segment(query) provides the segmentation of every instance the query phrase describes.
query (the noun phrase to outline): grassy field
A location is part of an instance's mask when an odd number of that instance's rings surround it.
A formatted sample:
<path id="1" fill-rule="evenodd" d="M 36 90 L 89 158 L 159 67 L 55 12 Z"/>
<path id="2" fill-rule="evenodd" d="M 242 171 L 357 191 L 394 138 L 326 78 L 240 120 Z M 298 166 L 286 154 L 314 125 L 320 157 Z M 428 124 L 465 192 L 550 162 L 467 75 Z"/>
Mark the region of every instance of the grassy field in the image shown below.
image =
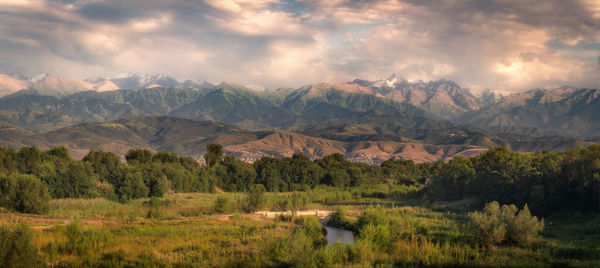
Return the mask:
<path id="1" fill-rule="evenodd" d="M 182 267 L 235 266 L 245 267 L 262 266 L 384 266 L 558 266 L 597 267 L 600 263 L 600 216 L 593 214 L 556 215 L 545 218 L 546 226 L 541 238 L 530 245 L 505 244 L 487 247 L 478 244 L 467 216 L 472 209 L 462 204 L 443 204 L 411 199 L 398 200 L 397 195 L 407 194 L 399 190 L 387 190 L 386 194 L 377 194 L 375 190 L 364 192 L 319 189 L 295 195 L 303 200 L 300 209 L 332 209 L 344 207 L 352 224 L 367 207 L 374 207 L 391 221 L 386 233 L 364 234 L 358 235 L 355 244 L 330 246 L 304 243 L 306 239 L 297 233 L 307 224 L 305 219 L 267 219 L 235 211 L 237 205 L 244 202 L 244 195 L 229 193 L 208 194 L 204 193 L 170 194 L 160 199 L 140 199 L 124 204 L 101 199 L 52 199 L 47 215 L 18 214 L 1 211 L 0 222 L 11 227 L 25 221 L 33 229 L 35 242 L 46 264 L 57 266 L 101 266 L 108 267 L 129 266 L 152 267 L 178 266 Z M 293 193 L 268 194 L 266 209 L 283 209 Z M 225 197 L 233 204 L 230 213 L 213 213 L 213 205 L 218 197 Z"/>

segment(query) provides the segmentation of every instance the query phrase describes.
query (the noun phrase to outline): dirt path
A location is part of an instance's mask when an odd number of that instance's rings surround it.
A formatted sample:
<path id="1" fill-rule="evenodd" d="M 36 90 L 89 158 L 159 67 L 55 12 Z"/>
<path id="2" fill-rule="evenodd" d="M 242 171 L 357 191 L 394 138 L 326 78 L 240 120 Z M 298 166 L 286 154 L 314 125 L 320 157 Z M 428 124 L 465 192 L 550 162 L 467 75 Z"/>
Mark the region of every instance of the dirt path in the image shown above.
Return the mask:
<path id="1" fill-rule="evenodd" d="M 82 224 L 89 225 L 119 225 L 123 224 L 156 223 L 178 223 L 192 221 L 198 221 L 215 219 L 221 221 L 226 221 L 231 219 L 234 214 L 222 214 L 197 217 L 188 217 L 173 219 L 158 220 L 152 219 L 138 218 L 134 220 L 122 220 L 100 219 L 80 218 L 79 220 Z M 68 217 L 56 218 L 37 215 L 18 214 L 0 213 L 0 222 L 26 222 L 31 224 L 33 229 L 50 229 L 57 225 L 65 225 L 73 222 L 77 218 Z M 281 215 L 291 216 L 293 212 L 289 211 L 260 211 L 248 214 L 241 214 L 242 217 L 247 217 L 257 219 L 271 219 Z M 296 216 L 308 216 L 312 215 L 317 216 L 322 224 L 327 224 L 333 211 L 321 210 L 302 210 L 296 212 Z"/>

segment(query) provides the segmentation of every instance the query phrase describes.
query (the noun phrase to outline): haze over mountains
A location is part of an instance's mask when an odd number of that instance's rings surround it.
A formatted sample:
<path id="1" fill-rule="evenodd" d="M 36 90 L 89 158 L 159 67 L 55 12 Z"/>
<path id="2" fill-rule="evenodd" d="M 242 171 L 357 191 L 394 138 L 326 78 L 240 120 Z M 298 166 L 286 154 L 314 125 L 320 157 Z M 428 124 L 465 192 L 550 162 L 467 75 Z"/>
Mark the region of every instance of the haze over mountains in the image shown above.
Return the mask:
<path id="1" fill-rule="evenodd" d="M 377 163 L 389 158 L 434 161 L 459 155 L 480 153 L 491 146 L 506 145 L 518 151 L 563 150 L 596 141 L 600 136 L 600 109 L 599 90 L 567 87 L 555 89 L 534 89 L 526 92 L 504 96 L 489 91 L 479 97 L 452 81 L 445 80 L 412 82 L 396 75 L 377 81 L 356 80 L 345 83 L 322 83 L 307 85 L 296 89 L 284 88 L 264 90 L 228 83 L 211 84 L 188 81 L 180 82 L 166 75 L 140 75 L 134 73 L 126 76 L 80 80 L 44 74 L 33 78 L 0 73 L 0 128 L 1 146 L 17 147 L 29 144 L 43 147 L 63 145 L 79 154 L 92 150 L 105 150 L 122 154 L 129 149 L 138 147 L 170 151 L 198 157 L 203 154 L 204 144 L 215 142 L 224 144 L 226 151 L 251 161 L 263 155 L 288 156 L 298 151 L 314 158 L 333 153 L 341 153 L 352 160 Z"/>

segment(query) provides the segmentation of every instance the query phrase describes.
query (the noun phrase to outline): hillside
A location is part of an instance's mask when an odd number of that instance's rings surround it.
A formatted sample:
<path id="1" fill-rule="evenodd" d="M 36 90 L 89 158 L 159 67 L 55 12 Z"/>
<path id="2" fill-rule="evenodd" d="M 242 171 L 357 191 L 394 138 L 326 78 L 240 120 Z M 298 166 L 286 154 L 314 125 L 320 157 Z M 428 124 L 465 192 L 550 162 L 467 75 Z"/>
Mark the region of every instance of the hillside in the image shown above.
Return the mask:
<path id="1" fill-rule="evenodd" d="M 462 117 L 459 121 L 466 124 L 486 126 L 513 127 L 534 127 L 566 134 L 576 137 L 585 138 L 597 136 L 600 131 L 600 89 L 579 89 L 564 87 L 559 89 L 545 90 L 537 89 L 509 96 L 504 101 L 480 110 L 471 112 Z"/>
<path id="2" fill-rule="evenodd" d="M 3 139 L 3 145 L 16 148 L 26 145 L 34 145 L 44 149 L 56 146 L 63 146 L 69 149 L 75 158 L 81 158 L 90 150 L 99 150 L 108 151 L 123 155 L 129 150 L 135 148 L 145 148 L 155 151 L 169 151 L 200 158 L 204 155 L 204 145 L 210 143 L 222 144 L 226 153 L 235 155 L 247 161 L 253 162 L 263 156 L 288 157 L 295 153 L 301 153 L 311 158 L 319 158 L 334 153 L 339 153 L 354 161 L 372 163 L 380 163 L 388 159 L 411 159 L 417 162 L 434 161 L 463 154 L 468 155 L 485 151 L 484 147 L 464 145 L 433 145 L 407 139 L 403 142 L 387 141 L 338 141 L 304 135 L 286 131 L 248 131 L 223 124 L 206 121 L 199 121 L 161 116 L 147 117 L 122 119 L 110 122 L 83 124 L 35 135 L 3 123 L 0 129 L 0 135 Z"/>
<path id="3" fill-rule="evenodd" d="M 288 157 L 295 153 L 301 153 L 313 159 L 318 158 L 334 153 L 340 153 L 353 162 L 380 163 L 388 159 L 409 159 L 418 162 L 428 162 L 451 158 L 458 155 L 472 156 L 485 151 L 492 146 L 506 145 L 517 151 L 525 151 L 550 150 L 561 151 L 581 145 L 590 144 L 575 139 L 560 137 L 544 137 L 532 138 L 525 136 L 488 137 L 482 135 L 471 137 L 460 137 L 452 142 L 432 143 L 425 140 L 413 139 L 391 134 L 387 136 L 374 134 L 378 130 L 371 125 L 355 125 L 315 128 L 313 136 L 289 131 L 251 131 L 224 124 L 207 121 L 199 121 L 163 116 L 148 116 L 136 118 L 128 118 L 107 122 L 82 124 L 39 134 L 33 134 L 23 129 L 4 123 L 0 127 L 1 146 L 16 148 L 23 146 L 37 146 L 43 149 L 58 146 L 63 146 L 69 149 L 75 158 L 81 158 L 90 150 L 109 151 L 121 155 L 134 148 L 145 148 L 155 151 L 168 151 L 201 159 L 205 151 L 204 146 L 209 143 L 218 143 L 223 145 L 226 153 L 235 155 L 246 161 L 253 162 L 263 156 Z M 327 138 L 329 131 L 341 135 Z"/>
<path id="4" fill-rule="evenodd" d="M 312 137 L 291 132 L 282 131 L 273 133 L 258 140 L 236 145 L 225 146 L 225 150 L 234 154 L 240 158 L 249 161 L 254 161 L 265 155 L 277 157 L 289 157 L 296 153 L 301 153 L 313 159 L 320 158 L 330 154 L 337 153 L 344 155 L 346 159 L 353 161 L 377 164 L 389 159 L 396 159 L 412 160 L 418 163 L 425 162 L 431 162 L 451 158 L 458 155 L 476 155 L 488 150 L 486 148 L 475 146 L 449 145 L 440 145 L 424 144 L 417 142 L 367 141 L 344 142 Z"/>

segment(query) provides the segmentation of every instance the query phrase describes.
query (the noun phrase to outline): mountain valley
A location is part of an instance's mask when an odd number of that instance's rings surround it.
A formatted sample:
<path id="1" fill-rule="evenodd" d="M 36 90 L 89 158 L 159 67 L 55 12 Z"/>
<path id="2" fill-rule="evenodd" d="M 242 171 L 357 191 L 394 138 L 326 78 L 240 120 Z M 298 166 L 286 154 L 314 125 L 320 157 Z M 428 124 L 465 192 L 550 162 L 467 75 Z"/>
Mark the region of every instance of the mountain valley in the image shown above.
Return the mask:
<path id="1" fill-rule="evenodd" d="M 546 90 L 540 89 L 504 96 L 490 92 L 478 97 L 451 81 L 412 82 L 395 75 L 386 80 L 370 81 L 356 79 L 347 83 L 317 83 L 294 89 L 258 90 L 231 83 L 208 84 L 188 81 L 181 83 L 165 75 L 133 75 L 126 77 L 107 79 L 101 78 L 82 81 L 46 75 L 27 80 L 21 76 L 3 75 L 0 80 L 4 92 L 13 92 L 0 98 L 0 145 L 15 148 L 26 145 L 42 147 L 65 146 L 78 158 L 90 150 L 111 151 L 121 155 L 131 148 L 147 148 L 157 151 L 170 151 L 201 158 L 206 143 L 219 143 L 225 145 L 225 151 L 248 161 L 254 161 L 265 155 L 282 157 L 301 152 L 311 158 L 319 158 L 332 153 L 339 153 L 354 161 L 380 163 L 388 159 L 410 159 L 418 162 L 435 161 L 459 155 L 474 155 L 494 146 L 507 146 L 516 151 L 530 152 L 540 150 L 560 151 L 596 142 L 600 132 L 598 89 L 580 89 L 568 87 Z M 29 87 L 18 92 L 13 90 L 23 86 Z"/>

